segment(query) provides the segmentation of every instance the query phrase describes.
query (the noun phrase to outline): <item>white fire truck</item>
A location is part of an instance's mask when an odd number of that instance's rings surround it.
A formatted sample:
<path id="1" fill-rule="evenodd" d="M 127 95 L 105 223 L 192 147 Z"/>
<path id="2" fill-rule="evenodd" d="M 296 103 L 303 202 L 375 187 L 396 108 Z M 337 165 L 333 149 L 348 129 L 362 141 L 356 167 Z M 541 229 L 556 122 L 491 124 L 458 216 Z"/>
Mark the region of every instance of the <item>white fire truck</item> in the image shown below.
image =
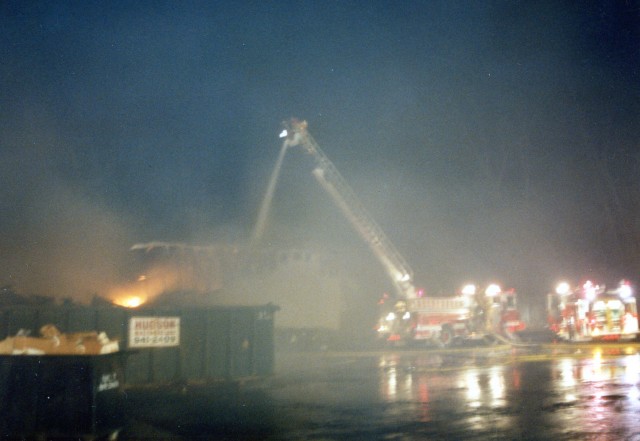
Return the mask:
<path id="1" fill-rule="evenodd" d="M 457 339 L 499 334 L 508 337 L 513 337 L 515 332 L 524 328 L 517 310 L 515 291 L 502 291 L 495 285 L 481 294 L 470 292 L 448 297 L 428 297 L 414 286 L 412 269 L 404 258 L 364 207 L 343 177 L 308 132 L 306 121 L 292 119 L 284 124 L 284 129 L 280 136 L 284 138 L 283 152 L 292 147 L 300 146 L 315 159 L 314 177 L 334 201 L 386 270 L 395 288 L 395 296 L 389 297 L 380 302 L 384 312 L 377 327 L 378 335 L 385 340 L 399 344 L 415 341 L 429 341 L 445 347 Z"/>
<path id="2" fill-rule="evenodd" d="M 548 294 L 547 305 L 549 327 L 559 338 L 569 341 L 614 340 L 628 340 L 636 338 L 638 334 L 638 319 L 635 296 L 631 284 L 623 279 L 614 289 L 607 289 L 605 285 L 596 284 L 590 280 L 576 287 L 572 287 L 566 282 L 560 283 L 553 293 Z"/>

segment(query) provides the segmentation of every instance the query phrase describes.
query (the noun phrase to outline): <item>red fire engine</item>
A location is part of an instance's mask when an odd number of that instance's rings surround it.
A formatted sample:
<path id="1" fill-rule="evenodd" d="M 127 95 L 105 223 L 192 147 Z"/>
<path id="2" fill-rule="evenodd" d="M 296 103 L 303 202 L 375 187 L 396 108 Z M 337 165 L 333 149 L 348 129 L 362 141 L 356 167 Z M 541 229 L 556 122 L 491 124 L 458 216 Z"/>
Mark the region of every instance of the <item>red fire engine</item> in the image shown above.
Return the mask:
<path id="1" fill-rule="evenodd" d="M 623 279 L 615 289 L 607 290 L 605 285 L 601 285 L 588 281 L 578 287 L 572 288 L 567 282 L 560 283 L 553 293 L 548 294 L 547 307 L 549 328 L 561 339 L 569 341 L 612 340 L 627 340 L 636 338 L 638 331 L 638 320 L 635 296 L 631 284 Z"/>
<path id="2" fill-rule="evenodd" d="M 475 285 L 466 285 L 459 295 L 444 297 L 420 297 L 397 302 L 393 305 L 396 309 L 383 315 L 377 327 L 379 335 L 390 341 L 406 342 L 408 341 L 433 343 L 439 346 L 448 346 L 456 340 L 475 340 L 493 338 L 497 336 L 515 339 L 517 333 L 525 328 L 516 306 L 516 290 L 502 290 L 498 285 L 492 284 L 484 292 L 476 292 Z"/>

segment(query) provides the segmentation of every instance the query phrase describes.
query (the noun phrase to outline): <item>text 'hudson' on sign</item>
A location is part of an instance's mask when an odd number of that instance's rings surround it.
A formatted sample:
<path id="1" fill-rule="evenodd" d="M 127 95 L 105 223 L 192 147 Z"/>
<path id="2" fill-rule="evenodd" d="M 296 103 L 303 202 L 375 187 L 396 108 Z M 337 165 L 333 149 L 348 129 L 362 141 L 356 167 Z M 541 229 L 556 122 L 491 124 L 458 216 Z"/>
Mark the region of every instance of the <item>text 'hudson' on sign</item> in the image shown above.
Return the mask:
<path id="1" fill-rule="evenodd" d="M 156 347 L 167 347 L 178 346 L 180 343 L 180 317 L 149 317 L 135 316 L 130 318 L 129 323 L 129 348 Z"/>

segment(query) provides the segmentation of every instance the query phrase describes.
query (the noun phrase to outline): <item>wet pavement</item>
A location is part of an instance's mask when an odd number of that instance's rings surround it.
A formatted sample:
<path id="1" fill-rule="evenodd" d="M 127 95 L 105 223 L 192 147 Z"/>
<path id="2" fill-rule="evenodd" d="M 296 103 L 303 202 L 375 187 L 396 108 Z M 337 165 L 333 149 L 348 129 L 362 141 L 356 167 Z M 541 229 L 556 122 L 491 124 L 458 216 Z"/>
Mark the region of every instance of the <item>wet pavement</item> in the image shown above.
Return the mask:
<path id="1" fill-rule="evenodd" d="M 362 352 L 277 353 L 276 375 L 269 380 L 231 390 L 190 387 L 170 394 L 132 394 L 128 396 L 133 418 L 118 439 L 217 440 L 615 440 L 640 440 L 640 345 L 553 345 L 516 348 L 502 346 L 469 349 Z"/>

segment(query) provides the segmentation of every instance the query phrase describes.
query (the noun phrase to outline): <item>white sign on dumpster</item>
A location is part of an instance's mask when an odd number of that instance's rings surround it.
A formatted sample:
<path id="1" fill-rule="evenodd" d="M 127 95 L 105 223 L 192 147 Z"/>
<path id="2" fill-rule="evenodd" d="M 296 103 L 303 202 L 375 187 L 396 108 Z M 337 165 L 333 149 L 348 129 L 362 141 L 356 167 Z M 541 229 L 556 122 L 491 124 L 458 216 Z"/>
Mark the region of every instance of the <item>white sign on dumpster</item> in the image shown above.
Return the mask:
<path id="1" fill-rule="evenodd" d="M 180 317 L 149 317 L 135 316 L 130 318 L 129 323 L 129 348 L 156 347 L 167 347 L 178 346 L 180 343 Z"/>

